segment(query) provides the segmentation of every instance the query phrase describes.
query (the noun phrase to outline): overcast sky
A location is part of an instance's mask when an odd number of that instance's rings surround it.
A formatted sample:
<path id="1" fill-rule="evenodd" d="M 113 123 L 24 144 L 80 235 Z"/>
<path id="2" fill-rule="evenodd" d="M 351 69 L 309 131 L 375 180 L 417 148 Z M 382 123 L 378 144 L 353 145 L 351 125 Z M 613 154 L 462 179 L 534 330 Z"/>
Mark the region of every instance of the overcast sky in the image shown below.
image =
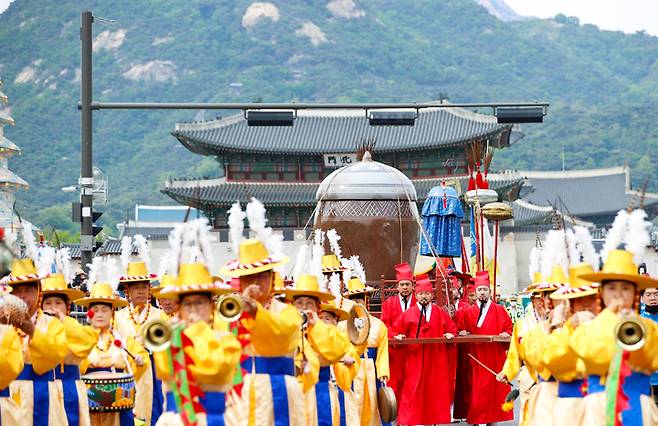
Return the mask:
<path id="1" fill-rule="evenodd" d="M 633 32 L 644 29 L 649 33 L 658 36 L 658 0 L 504 0 L 521 15 L 544 17 L 552 17 L 558 13 L 563 13 L 570 16 L 577 16 L 582 23 L 592 23 L 603 29 L 614 30 L 620 30 L 626 32 Z M 12 0 L 0 0 L 0 13 L 6 9 Z"/>

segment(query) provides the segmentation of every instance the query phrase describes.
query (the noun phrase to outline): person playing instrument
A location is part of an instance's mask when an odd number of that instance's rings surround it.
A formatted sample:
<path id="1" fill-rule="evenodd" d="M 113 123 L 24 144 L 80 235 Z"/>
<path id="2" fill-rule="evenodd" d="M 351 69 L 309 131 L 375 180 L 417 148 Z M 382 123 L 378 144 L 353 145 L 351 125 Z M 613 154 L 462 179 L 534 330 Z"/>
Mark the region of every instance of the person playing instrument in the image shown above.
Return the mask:
<path id="1" fill-rule="evenodd" d="M 349 349 L 344 357 L 338 362 L 332 364 L 330 368 L 331 376 L 329 386 L 331 401 L 333 426 L 347 426 L 347 417 L 345 399 L 346 393 L 350 394 L 353 381 L 360 369 L 360 359 L 355 347 L 350 342 Z M 324 323 L 333 326 L 338 326 L 339 322 L 348 320 L 350 316 L 348 312 L 342 309 L 338 308 L 334 300 L 326 303 L 321 303 L 319 317 Z M 359 414 L 353 411 L 349 416 L 350 418 L 357 419 Z"/>
<path id="2" fill-rule="evenodd" d="M 123 395 L 112 403 L 129 406 L 134 404 L 135 392 L 135 382 L 149 370 L 149 360 L 147 351 L 131 336 L 124 336 L 114 327 L 115 317 L 115 310 L 128 304 L 125 300 L 117 296 L 115 290 L 118 285 L 118 275 L 114 270 L 113 262 L 109 261 L 102 262 L 99 258 L 95 258 L 91 268 L 88 285 L 91 289 L 89 296 L 75 300 L 74 303 L 88 308 L 88 314 L 91 324 L 99 333 L 98 341 L 89 355 L 80 365 L 81 373 L 85 374 L 82 378 L 105 378 L 110 379 L 127 378 L 131 379 L 129 395 Z M 106 412 L 102 409 L 107 406 L 107 401 L 99 400 L 94 400 L 90 393 L 89 399 L 91 426 L 131 426 L 135 424 L 135 413 L 129 408 Z M 103 267 L 105 270 L 104 280 L 100 279 Z"/>
<path id="3" fill-rule="evenodd" d="M 50 251 L 57 272 L 42 281 L 43 290 L 42 311 L 58 318 L 64 326 L 68 351 L 61 365 L 57 366 L 54 371 L 55 375 L 59 382 L 64 401 L 65 413 L 69 425 L 90 426 L 89 408 L 86 385 L 80 380 L 80 365 L 88 356 L 98 342 L 98 331 L 91 327 L 83 325 L 75 319 L 69 316 L 71 301 L 84 297 L 84 292 L 77 289 L 69 288 L 67 281 L 70 274 L 68 266 L 70 261 L 68 254 L 68 249 L 61 249 L 56 253 L 51 247 L 44 247 L 41 256 L 46 257 L 45 253 Z"/>
<path id="4" fill-rule="evenodd" d="M 355 346 L 361 358 L 361 368 L 353 383 L 353 391 L 345 404 L 349 406 L 353 405 L 357 408 L 347 408 L 348 415 L 352 412 L 359 412 L 359 418 L 355 419 L 347 418 L 348 425 L 375 426 L 382 424 L 378 407 L 377 392 L 380 387 L 385 386 L 389 376 L 388 331 L 383 322 L 369 313 L 370 329 L 368 338 L 363 344 Z M 354 303 L 367 307 L 367 295 L 375 291 L 372 287 L 366 286 L 360 278 L 355 276 L 347 282 L 347 289 L 342 297 Z M 346 323 L 339 323 L 339 328 L 346 332 Z M 357 272 L 357 275 L 365 276 L 365 273 Z"/>
<path id="5" fill-rule="evenodd" d="M 161 288 L 159 293 L 160 300 L 173 299 L 178 300 L 180 320 L 184 326 L 182 333 L 190 342 L 189 346 L 182 348 L 191 361 L 187 367 L 192 376 L 187 378 L 200 388 L 203 394 L 197 401 L 205 411 L 197 413 L 198 425 L 209 426 L 221 426 L 225 424 L 237 424 L 229 422 L 225 415 L 226 403 L 231 401 L 226 394 L 231 388 L 240 362 L 241 346 L 236 336 L 229 329 L 229 324 L 216 313 L 213 297 L 234 292 L 231 288 L 217 281 L 212 277 L 204 263 L 181 263 L 177 274 L 178 278 Z M 157 375 L 169 387 L 166 397 L 166 411 L 157 422 L 157 426 L 178 425 L 182 422 L 181 405 L 177 405 L 175 388 L 169 386 L 174 381 L 172 351 L 153 349 Z M 169 322 L 172 327 L 180 325 L 175 322 Z M 155 326 L 166 323 L 155 322 Z"/>
<path id="6" fill-rule="evenodd" d="M 654 321 L 654 322 L 658 322 L 658 288 L 651 287 L 641 291 L 641 300 L 643 304 L 641 315 Z M 658 372 L 654 372 L 651 377 L 650 383 L 651 385 L 651 391 L 655 402 L 658 404 Z"/>
<path id="7" fill-rule="evenodd" d="M 467 416 L 467 421 L 472 424 L 508 421 L 513 419 L 513 412 L 504 412 L 501 407 L 510 389 L 506 384 L 502 384 L 497 381 L 495 375 L 488 371 L 481 365 L 471 358 L 472 389 Z M 476 275 L 474 284 L 477 296 L 477 305 L 469 307 L 465 314 L 465 330 L 460 330 L 459 335 L 495 335 L 503 337 L 509 337 L 514 327 L 505 308 L 491 301 L 491 285 L 488 271 L 479 271 Z M 504 365 L 506 354 L 507 344 L 490 342 L 492 343 L 475 343 L 470 345 L 470 355 L 491 370 L 498 371 Z"/>
<path id="8" fill-rule="evenodd" d="M 601 283 L 600 293 L 604 308 L 593 320 L 580 325 L 574 332 L 570 341 L 571 347 L 584 362 L 588 378 L 589 390 L 585 421 L 589 424 L 604 424 L 606 420 L 606 404 L 615 404 L 615 416 L 621 415 L 621 422 L 626 426 L 658 424 L 658 409 L 649 395 L 650 372 L 658 371 L 658 325 L 652 321 L 634 314 L 639 308 L 639 290 L 658 286 L 658 280 L 639 274 L 633 257 L 641 260 L 649 240 L 645 221 L 646 213 L 640 209 L 629 213 L 625 211 L 619 212 L 607 237 L 602 256 L 605 260 L 601 271 L 579 276 L 586 281 Z M 615 329 L 621 321 L 629 319 L 642 326 L 641 344 L 622 350 L 625 336 L 615 335 Z M 617 403 L 606 399 L 606 394 L 618 396 L 622 391 L 628 399 L 627 404 Z M 621 386 L 608 392 L 602 387 L 618 378 Z M 621 372 L 623 364 L 630 368 L 630 374 Z M 616 248 L 623 243 L 627 244 L 624 250 Z M 606 376 L 604 385 L 601 376 Z"/>
<path id="9" fill-rule="evenodd" d="M 116 312 L 116 328 L 124 336 L 130 336 L 142 345 L 142 326 L 148 321 L 159 319 L 167 320 L 167 316 L 162 310 L 152 305 L 151 300 L 151 282 L 156 279 L 156 275 L 150 273 L 148 268 L 150 252 L 146 239 L 140 235 L 135 235 L 134 240 L 138 255 L 138 261 L 131 261 L 131 256 L 133 252 L 133 245 L 131 237 L 124 237 L 121 243 L 121 258 L 124 275 L 119 279 L 120 287 L 122 287 L 129 302 L 128 306 Z M 136 381 L 136 389 L 135 412 L 136 417 L 147 425 L 154 425 L 162 412 L 164 403 L 164 396 L 161 383 L 155 376 L 152 355 L 150 354 L 149 370 Z"/>
<path id="10" fill-rule="evenodd" d="M 305 315 L 307 320 L 304 328 L 305 352 L 313 352 L 313 354 L 304 353 L 307 363 L 314 364 L 311 359 L 317 359 L 317 366 L 312 366 L 311 370 L 318 369 L 316 377 L 314 371 L 309 375 L 302 367 L 301 372 L 303 376 L 312 376 L 311 380 L 302 380 L 306 392 L 307 410 L 307 425 L 331 426 L 340 418 L 332 419 L 335 411 L 332 406 L 330 390 L 330 383 L 331 375 L 330 366 L 340 361 L 348 352 L 351 346 L 348 337 L 336 327 L 320 321 L 318 315 L 321 302 L 328 302 L 334 299 L 333 295 L 327 291 L 322 291 L 319 286 L 317 276 L 310 274 L 301 274 L 295 279 L 295 287 L 286 291 L 287 297 L 292 300 L 294 306 Z"/>
<path id="11" fill-rule="evenodd" d="M 405 311 L 416 303 L 414 291 L 414 276 L 409 264 L 405 262 L 395 266 L 397 286 L 397 297 L 390 297 L 385 300 L 382 305 L 382 312 L 380 318 L 389 331 Z M 401 390 L 405 375 L 405 358 L 406 350 L 402 347 L 389 347 L 389 356 L 390 374 L 389 385 L 393 390 L 398 400 L 401 400 Z"/>
<path id="12" fill-rule="evenodd" d="M 11 292 L 11 287 L 4 284 L 0 284 L 0 424 L 2 424 L 2 399 L 9 396 L 9 384 L 15 380 L 23 369 L 24 364 L 20 338 L 15 328 L 8 324 L 3 323 L 6 319 L 7 313 L 5 313 L 5 301 L 3 297 Z"/>
<path id="13" fill-rule="evenodd" d="M 450 407 L 451 403 L 453 372 L 445 368 L 448 363 L 448 351 L 444 344 L 415 344 L 402 347 L 407 351 L 405 358 L 406 362 L 404 367 L 405 377 L 401 391 L 401 398 L 399 406 L 398 425 L 438 424 L 451 423 Z M 392 330 L 397 340 L 408 338 L 429 338 L 444 337 L 449 340 L 453 339 L 457 333 L 457 328 L 447 312 L 432 303 L 434 292 L 428 276 L 416 277 L 415 291 L 417 302 L 404 313 L 396 322 Z"/>
<path id="14" fill-rule="evenodd" d="M 24 366 L 20 374 L 9 386 L 9 398 L 1 398 L 2 424 L 18 425 L 22 424 L 36 426 L 58 426 L 67 424 L 63 400 L 56 397 L 57 391 L 52 370 L 62 362 L 68 352 L 65 329 L 61 321 L 55 317 L 45 314 L 41 309 L 41 280 L 50 272 L 42 267 L 38 271 L 33 260 L 38 258 L 37 246 L 30 223 L 23 223 L 23 237 L 26 247 L 27 259 L 13 259 L 10 274 L 2 279 L 2 284 L 9 285 L 12 289 L 12 294 L 22 300 L 27 306 L 27 311 L 11 316 L 10 323 L 21 338 L 22 351 Z"/>
<path id="15" fill-rule="evenodd" d="M 295 307 L 273 299 L 274 269 L 284 265 L 288 259 L 282 252 L 280 241 L 270 228 L 265 227 L 265 209 L 258 200 L 252 199 L 247 208 L 250 227 L 260 237 L 242 240 L 244 214 L 237 203 L 230 209 L 229 216 L 233 246 L 238 258 L 227 263 L 220 271 L 221 276 L 238 277 L 244 305 L 244 314 L 239 324 L 246 343 L 243 347 L 243 388 L 235 406 L 227 408 L 227 414 L 238 421 L 237 425 L 279 425 L 300 426 L 305 424 L 305 406 L 300 384 L 295 377 L 295 354 L 301 335 L 302 317 Z M 269 253 L 265 243 L 274 251 Z"/>

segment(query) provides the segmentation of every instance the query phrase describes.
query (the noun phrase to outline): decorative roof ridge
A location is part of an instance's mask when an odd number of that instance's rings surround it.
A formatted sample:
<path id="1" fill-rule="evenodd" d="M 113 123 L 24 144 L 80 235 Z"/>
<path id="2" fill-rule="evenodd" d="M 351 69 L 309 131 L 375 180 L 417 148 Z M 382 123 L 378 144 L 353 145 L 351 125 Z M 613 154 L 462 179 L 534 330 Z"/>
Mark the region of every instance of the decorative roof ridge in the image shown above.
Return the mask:
<path id="1" fill-rule="evenodd" d="M 526 170 L 520 170 L 519 173 L 526 176 L 527 178 L 546 179 L 584 178 L 606 176 L 621 174 L 627 175 L 629 171 L 628 166 L 616 166 L 614 167 L 578 170 L 556 171 Z"/>
<path id="2" fill-rule="evenodd" d="M 244 114 L 235 114 L 229 116 L 211 120 L 192 122 L 180 122 L 175 124 L 175 127 L 173 132 L 174 134 L 180 131 L 188 131 L 212 129 L 223 127 L 239 122 L 244 119 Z"/>
<path id="3" fill-rule="evenodd" d="M 497 119 L 494 115 L 483 114 L 462 108 L 453 107 L 455 108 L 428 108 L 427 111 L 443 110 L 452 114 L 458 117 L 474 121 L 478 121 L 490 123 L 497 124 Z"/>
<path id="4" fill-rule="evenodd" d="M 510 203 L 515 204 L 520 207 L 539 212 L 544 212 L 548 213 L 553 211 L 553 207 L 551 206 L 543 206 L 531 203 L 522 199 L 517 199 Z"/>
<path id="5" fill-rule="evenodd" d="M 192 180 L 188 179 L 182 180 L 171 179 L 166 181 L 164 188 L 193 188 L 201 186 L 213 186 L 227 182 L 225 177 L 219 177 L 221 178 L 205 179 L 198 179 Z"/>

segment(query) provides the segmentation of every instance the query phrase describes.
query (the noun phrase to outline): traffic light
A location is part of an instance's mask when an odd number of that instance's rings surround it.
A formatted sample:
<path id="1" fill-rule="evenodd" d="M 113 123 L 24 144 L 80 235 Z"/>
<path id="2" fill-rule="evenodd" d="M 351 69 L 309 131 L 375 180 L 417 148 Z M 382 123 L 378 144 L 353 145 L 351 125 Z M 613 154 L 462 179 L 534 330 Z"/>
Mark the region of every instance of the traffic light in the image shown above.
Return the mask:
<path id="1" fill-rule="evenodd" d="M 92 211 L 92 224 L 93 222 L 92 229 L 92 233 L 93 237 L 95 237 L 103 230 L 103 226 L 95 223 L 102 216 L 102 212 L 100 212 Z"/>

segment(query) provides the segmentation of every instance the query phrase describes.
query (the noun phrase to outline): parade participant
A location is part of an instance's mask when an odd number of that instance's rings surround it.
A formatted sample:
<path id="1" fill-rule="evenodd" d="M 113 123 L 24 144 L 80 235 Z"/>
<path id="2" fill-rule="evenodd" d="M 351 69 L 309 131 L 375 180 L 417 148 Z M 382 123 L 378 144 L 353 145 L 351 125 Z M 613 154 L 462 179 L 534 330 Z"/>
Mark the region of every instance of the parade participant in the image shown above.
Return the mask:
<path id="1" fill-rule="evenodd" d="M 397 297 L 390 297 L 384 301 L 380 318 L 389 331 L 396 322 L 408 308 L 412 306 L 416 303 L 414 291 L 414 278 L 410 267 L 408 263 L 402 263 L 395 266 L 397 286 L 396 288 L 398 293 Z M 389 353 L 390 375 L 389 384 L 399 401 L 400 401 L 402 385 L 405 374 L 405 348 L 401 348 L 389 347 Z"/>
<path id="2" fill-rule="evenodd" d="M 231 228 L 231 239 L 238 258 L 230 262 L 221 269 L 221 274 L 230 277 L 239 277 L 246 317 L 239 321 L 247 344 L 242 348 L 246 358 L 241 365 L 245 371 L 241 395 L 233 407 L 227 407 L 227 415 L 238 420 L 238 425 L 249 425 L 302 426 L 305 422 L 305 408 L 301 387 L 295 377 L 294 357 L 301 334 L 302 319 L 296 308 L 273 299 L 274 269 L 286 263 L 288 259 L 281 252 L 280 240 L 273 236 L 271 228 L 265 228 L 264 206 L 254 198 L 246 208 L 251 229 L 258 237 L 242 241 L 244 214 L 237 203 L 232 208 L 229 215 L 229 224 Z M 250 206 L 257 212 L 250 215 Z M 268 252 L 265 243 L 272 251 Z"/>
<path id="3" fill-rule="evenodd" d="M 604 309 L 591 321 L 580 325 L 574 332 L 570 341 L 571 347 L 583 361 L 588 375 L 589 393 L 586 398 L 586 416 L 584 420 L 588 424 L 603 424 L 614 419 L 606 416 L 606 403 L 615 404 L 615 416 L 621 414 L 621 423 L 626 426 L 658 424 L 658 409 L 649 395 L 650 372 L 658 371 L 658 324 L 646 318 L 637 318 L 646 329 L 643 346 L 625 352 L 622 362 L 630 369 L 630 374 L 619 377 L 620 389 L 613 389 L 609 395 L 617 396 L 622 392 L 628 398 L 626 404 L 607 401 L 601 376 L 607 376 L 606 387 L 613 376 L 621 376 L 618 364 L 614 369 L 613 360 L 620 349 L 616 343 L 615 326 L 639 309 L 639 290 L 658 287 L 658 280 L 639 274 L 633 258 L 641 259 L 649 242 L 645 211 L 637 210 L 630 213 L 620 211 L 614 221 L 603 248 L 602 256 L 605 260 L 601 271 L 582 275 L 582 279 L 592 282 L 600 282 L 600 293 Z M 626 249 L 617 249 L 624 242 Z"/>
<path id="4" fill-rule="evenodd" d="M 68 352 L 61 365 L 54 369 L 55 377 L 59 380 L 63 397 L 66 417 L 70 426 L 90 426 L 89 408 L 86 385 L 80 380 L 80 365 L 88 356 L 98 341 L 98 332 L 89 326 L 84 326 L 75 319 L 69 316 L 70 306 L 73 300 L 82 298 L 85 294 L 80 290 L 69 288 L 67 282 L 67 277 L 70 277 L 68 249 L 64 248 L 58 251 L 55 258 L 55 250 L 50 247 L 44 247 L 41 253 L 43 259 L 50 257 L 45 253 L 51 253 L 52 261 L 47 262 L 56 264 L 55 272 L 42 281 L 42 310 L 62 321 L 65 330 Z"/>
<path id="5" fill-rule="evenodd" d="M 399 406 L 398 425 L 417 425 L 451 423 L 450 407 L 451 403 L 453 372 L 445 369 L 449 356 L 445 345 L 420 345 L 406 345 L 406 363 L 404 367 L 405 377 L 401 391 L 401 398 Z M 452 340 L 457 333 L 457 328 L 446 311 L 437 307 L 432 301 L 434 292 L 429 277 L 417 277 L 415 290 L 417 302 L 400 317 L 393 327 L 396 339 L 445 337 Z"/>
<path id="6" fill-rule="evenodd" d="M 160 292 L 163 288 L 171 286 L 176 283 L 176 277 L 169 274 L 160 275 L 160 284 L 158 288 L 152 289 L 152 294 L 157 300 L 158 307 L 167 315 L 170 321 L 175 321 L 179 319 L 179 300 L 175 298 L 161 297 Z"/>
<path id="7" fill-rule="evenodd" d="M 500 371 L 505 361 L 507 344 L 499 343 L 476 343 L 471 345 L 470 355 L 477 360 L 471 359 L 472 389 L 467 417 L 467 421 L 474 424 L 483 423 L 490 423 L 513 420 L 513 412 L 504 412 L 501 407 L 510 389 L 508 385 L 500 383 L 496 380 L 495 375 L 486 370 L 478 361 L 494 371 Z M 514 327 L 505 309 L 491 300 L 491 285 L 488 271 L 479 271 L 476 275 L 474 284 L 477 296 L 477 305 L 467 309 L 465 320 L 466 330 L 460 331 L 460 335 L 472 334 L 477 335 L 498 335 L 504 337 L 510 337 Z"/>
<path id="8" fill-rule="evenodd" d="M 41 294 L 41 279 L 47 277 L 48 271 L 36 269 L 34 259 L 38 259 L 37 245 L 29 223 L 23 222 L 24 241 L 28 258 L 12 260 L 11 273 L 2 279 L 2 283 L 12 287 L 12 294 L 22 300 L 27 306 L 27 311 L 11 318 L 10 322 L 21 338 L 24 367 L 18 377 L 9 386 L 9 398 L 2 398 L 2 416 L 3 424 L 34 426 L 58 426 L 67 424 L 63 400 L 56 396 L 57 391 L 52 370 L 61 363 L 68 352 L 65 328 L 61 321 L 55 317 L 44 314 L 40 307 Z M 10 238 L 6 235 L 7 244 L 11 247 L 13 243 L 9 242 Z"/>
<path id="9" fill-rule="evenodd" d="M 524 340 L 529 330 L 536 326 L 540 317 L 543 317 L 543 305 L 540 298 L 532 298 L 531 307 L 531 311 L 519 320 L 515 322 L 505 362 L 501 371 L 496 378 L 500 381 L 510 383 L 519 375 L 520 406 L 521 405 L 519 420 L 519 424 L 523 425 L 527 414 L 527 403 L 531 387 L 537 382 L 537 376 L 535 371 L 529 367 L 526 360 Z M 537 287 L 543 281 L 543 277 L 540 271 L 541 259 L 541 249 L 534 247 L 531 251 L 530 256 L 529 271 L 532 282 L 530 289 Z"/>
<path id="10" fill-rule="evenodd" d="M 320 302 L 328 302 L 335 298 L 331 293 L 321 290 L 316 275 L 308 274 L 297 274 L 294 288 L 286 291 L 288 298 L 292 300 L 295 307 L 306 316 L 307 321 L 304 328 L 305 348 L 307 352 L 313 351 L 312 355 L 304 354 L 304 356 L 318 359 L 318 378 L 309 384 L 313 386 L 306 395 L 307 409 L 307 425 L 331 426 L 334 422 L 330 390 L 330 381 L 331 377 L 330 366 L 340 361 L 347 353 L 350 348 L 350 343 L 346 335 L 334 327 L 320 321 L 318 317 Z"/>
<path id="11" fill-rule="evenodd" d="M 468 343 L 461 343 L 456 346 L 457 354 L 456 359 L 455 384 L 455 388 L 453 400 L 453 417 L 456 419 L 465 419 L 467 414 L 472 387 L 471 380 L 471 361 L 467 354 L 472 352 Z M 455 312 L 454 321 L 458 330 L 466 330 L 466 315 L 469 307 L 474 306 L 476 300 L 475 291 L 475 287 L 471 284 L 467 284 L 464 288 L 464 298 L 467 304 L 463 307 Z"/>
<path id="12" fill-rule="evenodd" d="M 4 324 L 0 323 L 0 424 L 2 424 L 2 397 L 9 397 L 8 387 L 10 383 L 16 379 L 24 367 L 20 338 L 15 328 L 8 324 Z M 11 287 L 4 284 L 0 284 L 0 321 L 4 321 L 6 316 L 5 309 L 5 302 L 3 297 L 11 292 Z"/>
<path id="13" fill-rule="evenodd" d="M 125 274 L 119 280 L 120 286 L 125 294 L 129 304 L 116 313 L 116 329 L 124 336 L 130 336 L 142 345 L 142 327 L 146 322 L 156 319 L 167 319 L 167 315 L 160 309 L 151 305 L 151 281 L 156 280 L 156 275 L 149 273 L 150 254 L 147 241 L 142 235 L 135 235 L 134 240 L 139 260 L 131 261 L 133 250 L 133 240 L 129 237 L 124 237 L 121 242 L 121 262 Z M 162 412 L 164 401 L 164 396 L 160 382 L 155 376 L 152 356 L 150 355 L 149 370 L 137 380 L 136 387 L 135 416 L 147 425 L 154 425 Z"/>
<path id="14" fill-rule="evenodd" d="M 641 291 L 641 299 L 644 306 L 641 313 L 642 317 L 648 318 L 658 323 L 658 288 L 651 287 Z M 658 404 L 658 371 L 651 375 L 651 391 L 655 402 Z"/>
<path id="15" fill-rule="evenodd" d="M 141 345 L 130 336 L 123 336 L 114 326 L 116 309 L 127 305 L 126 301 L 118 297 L 115 293 L 118 282 L 118 272 L 112 261 L 103 261 L 98 258 L 94 258 L 89 276 L 88 284 L 91 289 L 89 296 L 75 300 L 74 303 L 88 308 L 88 316 L 91 322 L 91 326 L 100 332 L 96 345 L 80 366 L 81 373 L 89 375 L 87 377 L 131 374 L 136 382 L 149 368 L 149 362 L 147 353 Z M 131 426 L 135 424 L 135 414 L 130 408 L 115 412 L 91 411 L 90 416 L 92 426 Z M 104 402 L 89 400 L 90 407 Z M 123 395 L 127 400 L 137 395 Z M 125 401 L 117 400 L 118 404 Z"/>
<path id="16" fill-rule="evenodd" d="M 356 419 L 347 418 L 348 425 L 377 426 L 381 424 L 377 398 L 377 391 L 381 386 L 385 386 L 389 376 L 388 332 L 384 322 L 369 314 L 370 328 L 368 339 L 362 344 L 357 346 L 357 351 L 362 359 L 360 370 L 353 383 L 353 391 L 346 404 L 356 406 L 360 417 Z M 361 278 L 353 277 L 347 283 L 347 290 L 342 296 L 352 302 L 367 307 L 367 296 L 376 290 L 371 287 L 365 285 Z M 356 275 L 366 277 L 361 267 L 357 267 Z M 345 331 L 347 326 L 340 322 L 339 327 Z M 352 408 L 347 408 L 348 415 L 352 412 Z"/>
<path id="17" fill-rule="evenodd" d="M 182 334 L 192 343 L 184 348 L 185 357 L 189 357 L 187 368 L 191 375 L 187 378 L 201 389 L 203 395 L 196 401 L 203 409 L 197 413 L 197 424 L 208 426 L 224 426 L 224 424 L 237 424 L 237 420 L 229 421 L 225 413 L 226 403 L 232 400 L 225 395 L 231 388 L 240 362 L 241 346 L 237 338 L 229 329 L 228 323 L 215 314 L 215 307 L 213 297 L 233 292 L 233 289 L 212 277 L 206 265 L 208 261 L 200 262 L 192 255 L 182 259 L 184 263 L 174 266 L 178 278 L 165 281 L 158 294 L 160 300 L 175 300 L 180 307 L 179 315 L 184 327 Z M 157 426 L 181 425 L 183 413 L 177 412 L 176 393 L 169 389 L 166 395 L 166 410 L 157 422 Z M 174 383 L 173 361 L 167 351 L 154 352 L 157 376 L 166 384 Z M 189 221 L 173 231 L 174 233 L 206 226 L 207 222 Z M 181 248 L 185 251 L 189 246 Z M 179 326 L 174 322 L 173 327 Z"/>

